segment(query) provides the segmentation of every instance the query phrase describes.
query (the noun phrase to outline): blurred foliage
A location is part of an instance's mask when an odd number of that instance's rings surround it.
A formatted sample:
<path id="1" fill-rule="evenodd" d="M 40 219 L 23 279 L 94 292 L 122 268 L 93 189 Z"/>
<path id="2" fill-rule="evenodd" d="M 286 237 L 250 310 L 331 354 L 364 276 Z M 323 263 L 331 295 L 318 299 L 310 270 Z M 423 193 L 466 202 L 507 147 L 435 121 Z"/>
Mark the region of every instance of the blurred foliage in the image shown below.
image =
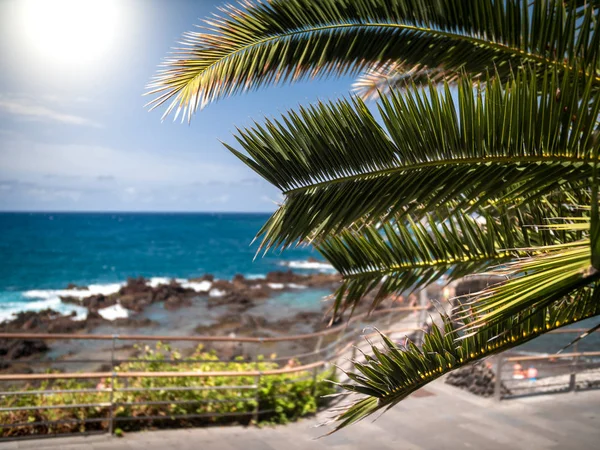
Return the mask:
<path id="1" fill-rule="evenodd" d="M 260 376 L 257 389 L 242 389 L 238 387 L 255 385 L 258 377 L 245 375 L 235 376 L 136 378 L 115 378 L 113 397 L 115 427 L 122 431 L 132 431 L 147 428 L 168 428 L 237 423 L 244 424 L 253 423 L 257 406 L 259 411 L 258 424 L 286 423 L 316 412 L 318 407 L 325 403 L 323 396 L 334 393 L 335 387 L 324 379 L 334 380 L 336 374 L 330 369 L 317 377 L 317 383 L 313 386 L 313 371 L 302 371 L 294 373 Z M 109 428 L 111 379 L 97 380 L 55 380 L 11 388 L 15 391 L 31 390 L 36 391 L 93 390 L 97 392 L 81 392 L 48 394 L 8 395 L 0 397 L 3 408 L 11 408 L 35 406 L 84 405 L 71 408 L 20 410 L 0 413 L 0 424 L 24 423 L 19 427 L 0 427 L 0 436 L 4 437 L 31 434 L 53 434 L 105 430 Z M 238 356 L 235 361 L 220 361 L 215 351 L 207 352 L 199 345 L 192 355 L 184 357 L 169 345 L 158 343 L 155 348 L 138 346 L 140 353 L 135 362 L 122 363 L 115 368 L 116 372 L 248 372 L 259 371 L 263 372 L 283 368 L 273 360 L 277 355 L 270 355 L 270 359 L 260 356 L 253 362 Z M 197 386 L 198 390 L 167 390 Z M 53 422 L 47 425 L 37 422 Z M 184 359 L 181 363 L 172 362 Z"/>

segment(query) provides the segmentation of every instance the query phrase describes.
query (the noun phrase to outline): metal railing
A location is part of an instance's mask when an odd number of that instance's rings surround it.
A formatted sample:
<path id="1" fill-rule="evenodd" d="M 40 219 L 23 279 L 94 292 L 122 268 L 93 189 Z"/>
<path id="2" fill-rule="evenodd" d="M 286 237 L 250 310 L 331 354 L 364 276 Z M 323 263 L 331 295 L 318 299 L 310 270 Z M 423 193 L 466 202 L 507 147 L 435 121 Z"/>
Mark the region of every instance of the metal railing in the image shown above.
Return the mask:
<path id="1" fill-rule="evenodd" d="M 567 392 L 575 392 L 600 388 L 600 351 L 578 351 L 578 344 L 574 343 L 572 352 L 566 353 L 538 354 L 517 354 L 511 351 L 495 356 L 495 375 L 494 397 L 498 400 L 503 400 L 527 396 Z M 571 329 L 552 330 L 549 334 L 579 334 L 589 331 L 585 329 Z"/>
<path id="2" fill-rule="evenodd" d="M 0 423 L 0 430 L 21 429 L 23 435 L 8 437 L 12 439 L 31 436 L 27 434 L 40 427 L 57 427 L 61 425 L 80 424 L 86 427 L 91 423 L 100 432 L 113 433 L 118 423 L 128 421 L 192 420 L 215 419 L 223 417 L 258 420 L 260 416 L 271 414 L 273 409 L 260 409 L 260 383 L 268 377 L 280 375 L 287 376 L 286 383 L 311 382 L 314 395 L 320 375 L 338 364 L 340 358 L 349 356 L 349 352 L 358 339 L 365 336 L 360 330 L 368 325 L 376 325 L 388 333 L 415 333 L 422 339 L 423 326 L 401 329 L 389 329 L 395 320 L 420 311 L 417 324 L 424 322 L 426 306 L 389 308 L 354 316 L 343 324 L 312 333 L 290 336 L 267 337 L 191 336 L 169 336 L 43 333 L 0 333 L 0 339 L 19 339 L 53 341 L 103 341 L 109 343 L 108 359 L 92 358 L 71 358 L 64 360 L 4 360 L 3 363 L 19 366 L 26 364 L 37 369 L 45 365 L 94 364 L 108 363 L 111 370 L 76 372 L 72 371 L 53 373 L 29 371 L 34 373 L 0 373 L 0 412 L 0 416 L 27 411 L 35 413 L 22 422 Z M 267 370 L 259 370 L 257 361 L 255 370 L 200 371 L 196 370 L 174 371 L 156 371 L 150 370 L 122 371 L 123 363 L 149 364 L 155 362 L 140 358 L 118 358 L 118 343 L 122 342 L 188 342 L 200 344 L 229 343 L 255 347 L 251 353 L 256 356 L 272 350 L 272 346 L 284 342 L 302 344 L 303 350 L 299 353 L 280 355 L 267 361 L 277 367 Z M 127 416 L 116 413 L 119 408 L 127 407 L 184 405 L 217 402 L 218 400 L 205 398 L 200 393 L 219 390 L 232 392 L 232 397 L 221 401 L 236 403 L 253 402 L 256 406 L 250 411 L 243 411 Z M 28 404 L 15 406 L 6 406 L 9 398 L 60 395 L 64 398 L 75 399 L 77 394 L 103 395 L 108 397 L 100 401 L 80 403 L 76 401 L 49 405 Z M 82 417 L 54 420 L 38 420 L 39 411 L 74 409 L 83 410 L 87 408 L 99 408 L 107 411 L 104 417 Z M 182 400 L 175 398 L 161 400 L 140 398 L 134 401 L 122 401 L 123 394 L 134 392 L 149 393 L 156 392 L 171 393 L 198 392 L 198 398 Z M 70 380 L 101 380 L 97 386 L 53 389 L 46 387 L 47 383 L 66 382 Z M 219 363 L 213 360 L 205 361 L 187 357 L 160 360 L 160 364 L 199 364 L 203 362 Z M 164 382 L 161 386 L 131 386 L 129 380 L 147 381 L 160 379 Z M 231 384 L 212 386 L 199 381 L 218 378 L 230 379 Z M 230 360 L 222 363 L 230 365 L 246 364 L 256 360 L 246 358 L 242 361 Z M 197 382 L 184 385 L 176 385 L 176 379 L 197 380 Z M 297 361 L 296 365 L 282 365 L 283 361 Z M 36 437 L 63 435 L 62 434 L 35 434 Z M 246 380 L 241 385 L 238 380 Z M 10 388 L 1 387 L 8 384 Z"/>

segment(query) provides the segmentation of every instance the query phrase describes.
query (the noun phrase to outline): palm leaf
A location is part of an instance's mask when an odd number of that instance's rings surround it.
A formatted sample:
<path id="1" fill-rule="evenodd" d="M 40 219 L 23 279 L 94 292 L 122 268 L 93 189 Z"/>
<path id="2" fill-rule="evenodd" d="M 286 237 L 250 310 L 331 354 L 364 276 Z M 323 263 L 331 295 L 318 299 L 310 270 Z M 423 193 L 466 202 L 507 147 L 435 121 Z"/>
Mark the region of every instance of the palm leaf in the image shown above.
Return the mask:
<path id="1" fill-rule="evenodd" d="M 560 0 L 536 0 L 532 2 L 488 0 L 272 0 L 267 2 L 248 2 L 222 8 L 221 15 L 205 20 L 204 31 L 185 33 L 182 44 L 166 61 L 163 68 L 149 85 L 149 95 L 156 96 L 149 104 L 154 108 L 170 100 L 165 116 L 174 111 L 189 120 L 198 108 L 225 96 L 271 84 L 330 75 L 356 74 L 377 64 L 395 62 L 410 70 L 421 67 L 448 72 L 464 71 L 476 77 L 494 69 L 499 75 L 508 76 L 511 70 L 525 63 L 533 64 L 542 71 L 547 69 L 576 71 L 591 76 L 595 85 L 599 85 L 598 58 L 600 35 L 593 7 L 577 8 L 577 2 L 564 2 Z"/>
<path id="2" fill-rule="evenodd" d="M 333 315 L 356 306 L 370 292 L 375 291 L 371 308 L 377 307 L 379 303 L 393 293 L 419 289 L 443 277 L 449 282 L 497 265 L 508 263 L 517 257 L 522 265 L 523 259 L 533 254 L 538 255 L 552 251 L 562 244 L 586 237 L 589 230 L 589 218 L 586 211 L 573 211 L 573 207 L 563 202 L 573 200 L 571 196 L 552 194 L 526 206 L 498 209 L 485 208 L 472 215 L 457 214 L 449 217 L 434 215 L 428 215 L 420 221 L 415 221 L 410 218 L 394 220 L 381 224 L 349 228 L 326 240 L 316 248 L 335 268 L 343 277 L 344 281 L 337 292 Z M 568 223 L 552 223 L 544 225 L 549 217 L 562 217 L 565 212 L 573 216 Z M 506 277 L 509 270 L 505 269 L 501 275 Z"/>
<path id="3" fill-rule="evenodd" d="M 465 303 L 468 307 L 460 317 L 466 316 L 470 318 L 468 331 L 473 332 L 479 328 L 484 327 L 518 313 L 529 307 L 543 307 L 554 302 L 580 287 L 588 284 L 599 277 L 600 273 L 590 273 L 590 244 L 589 239 L 557 246 L 551 251 L 512 262 L 491 273 L 505 277 L 510 280 L 491 287 L 482 292 L 473 295 L 474 299 Z"/>
<path id="4" fill-rule="evenodd" d="M 353 90 L 355 94 L 365 100 L 375 99 L 396 89 L 403 89 L 412 83 L 419 84 L 427 84 L 431 82 L 437 83 L 443 81 L 449 82 L 454 81 L 458 78 L 459 72 L 450 72 L 437 67 L 431 68 L 417 64 L 410 66 L 394 61 L 389 62 L 375 65 L 366 70 L 353 84 Z"/>
<path id="5" fill-rule="evenodd" d="M 338 417 L 337 430 L 357 421 L 383 408 L 389 408 L 426 384 L 456 368 L 469 364 L 477 360 L 522 344 L 548 331 L 600 314 L 600 291 L 597 281 L 588 286 L 579 288 L 560 301 L 543 307 L 526 309 L 522 314 L 510 317 L 463 339 L 457 340 L 461 333 L 449 317 L 443 317 L 444 327 L 440 328 L 434 324 L 431 331 L 426 333 L 422 349 L 409 342 L 401 347 L 382 335 L 384 347 L 383 352 L 373 346 L 373 356 L 366 362 L 355 362 L 355 367 L 362 375 L 352 377 L 353 383 L 342 384 L 342 388 L 356 393 L 369 392 L 369 397 L 358 401 Z"/>
<path id="6" fill-rule="evenodd" d="M 458 215 L 441 221 L 431 215 L 417 223 L 409 218 L 405 221 L 390 221 L 379 227 L 373 225 L 364 227 L 359 230 L 349 229 L 329 238 L 318 247 L 319 252 L 328 260 L 343 277 L 343 283 L 337 291 L 334 314 L 356 306 L 370 291 L 376 291 L 371 308 L 375 307 L 392 293 L 418 289 L 445 276 L 450 281 L 479 271 L 488 267 L 510 259 L 520 253 L 507 251 L 523 238 L 516 236 L 518 229 L 508 222 L 497 223 L 486 216 L 486 226 L 481 224 L 482 215 L 476 219 L 467 215 Z"/>
<path id="7" fill-rule="evenodd" d="M 473 80 L 465 77 L 459 85 L 457 105 L 446 83 L 441 89 L 431 84 L 427 91 L 414 86 L 400 95 L 395 93 L 379 102 L 384 129 L 360 99 L 343 100 L 290 112 L 280 120 L 270 120 L 239 133 L 237 140 L 247 154 L 226 146 L 251 168 L 284 192 L 285 201 L 262 229 L 264 248 L 294 245 L 299 241 L 319 241 L 330 233 L 337 233 L 359 220 L 384 221 L 392 215 L 431 211 L 457 199 L 456 210 L 471 211 L 491 200 L 504 202 L 525 201 L 556 190 L 562 185 L 587 185 L 593 173 L 592 155 L 594 128 L 600 106 L 600 96 L 592 93 L 590 80 L 585 88 L 568 77 L 560 78 L 553 72 L 540 79 L 524 69 L 511 81 L 504 84 L 496 78 L 487 82 L 485 92 L 472 90 Z"/>

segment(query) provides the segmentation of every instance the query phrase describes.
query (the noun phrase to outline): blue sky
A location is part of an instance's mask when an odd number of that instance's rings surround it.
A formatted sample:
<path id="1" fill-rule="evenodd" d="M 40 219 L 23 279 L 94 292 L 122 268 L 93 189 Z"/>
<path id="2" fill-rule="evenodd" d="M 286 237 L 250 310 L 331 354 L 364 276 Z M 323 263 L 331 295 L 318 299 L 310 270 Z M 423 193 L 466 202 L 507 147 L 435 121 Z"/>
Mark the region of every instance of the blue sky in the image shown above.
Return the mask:
<path id="1" fill-rule="evenodd" d="M 232 143 L 235 127 L 243 127 L 266 116 L 276 116 L 298 105 L 346 95 L 353 81 L 349 78 L 310 82 L 266 89 L 231 98 L 212 105 L 197 114 L 190 125 L 161 120 L 161 111 L 148 112 L 143 106 L 148 99 L 143 97 L 144 87 L 161 61 L 183 33 L 212 13 L 223 2 L 171 0 L 78 0 L 77 7 L 72 7 L 73 0 L 0 0 L 0 57 L 3 62 L 0 74 L 0 210 L 22 211 L 272 211 L 280 197 L 278 191 L 247 168 L 223 148 L 219 140 Z"/>

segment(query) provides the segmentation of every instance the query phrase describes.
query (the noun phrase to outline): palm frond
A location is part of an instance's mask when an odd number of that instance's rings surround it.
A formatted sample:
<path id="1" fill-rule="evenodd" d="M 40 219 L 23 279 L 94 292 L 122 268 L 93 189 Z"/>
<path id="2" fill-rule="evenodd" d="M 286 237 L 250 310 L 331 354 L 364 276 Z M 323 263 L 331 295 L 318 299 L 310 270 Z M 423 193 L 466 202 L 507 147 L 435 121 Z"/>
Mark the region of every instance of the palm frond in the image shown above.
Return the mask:
<path id="1" fill-rule="evenodd" d="M 375 308 L 384 299 L 393 293 L 419 289 L 445 276 L 450 281 L 510 259 L 520 253 L 509 251 L 521 240 L 518 229 L 506 220 L 499 224 L 484 215 L 474 218 L 468 215 L 458 215 L 442 221 L 432 216 L 416 222 L 409 218 L 404 221 L 389 221 L 380 227 L 373 225 L 364 227 L 359 230 L 349 229 L 326 240 L 317 249 L 336 269 L 343 276 L 344 282 L 338 289 L 334 306 L 334 314 L 343 312 L 348 308 L 353 308 L 371 291 L 376 292 L 371 308 Z M 480 224 L 485 219 L 485 225 Z"/>
<path id="2" fill-rule="evenodd" d="M 343 283 L 338 289 L 334 306 L 334 315 L 356 306 L 368 293 L 375 292 L 370 308 L 375 308 L 384 299 L 394 293 L 414 290 L 427 286 L 444 276 L 448 282 L 502 264 L 502 277 L 515 270 L 509 265 L 516 257 L 521 264 L 530 255 L 542 255 L 564 247 L 564 242 L 572 242 L 589 236 L 589 218 L 586 211 L 573 211 L 572 206 L 561 202 L 572 200 L 571 195 L 554 194 L 520 207 L 498 209 L 486 208 L 471 215 L 457 214 L 451 216 L 430 214 L 419 221 L 414 221 L 410 216 L 404 219 L 396 218 L 385 223 L 353 227 L 327 239 L 316 248 L 335 268 L 343 277 Z M 562 217 L 565 210 L 571 216 L 568 221 L 559 222 L 549 219 Z"/>
<path id="3" fill-rule="evenodd" d="M 416 65 L 408 66 L 404 64 L 394 61 L 381 64 L 377 64 L 367 70 L 353 83 L 352 87 L 355 94 L 365 100 L 369 100 L 376 99 L 383 95 L 389 94 L 392 90 L 403 89 L 412 83 L 417 84 L 439 83 L 443 81 L 450 82 L 456 81 L 459 76 L 459 72 L 449 72 L 437 67 L 431 68 L 420 65 Z"/>
<path id="4" fill-rule="evenodd" d="M 513 316 L 463 339 L 457 339 L 462 333 L 449 317 L 443 317 L 443 328 L 434 324 L 431 330 L 425 336 L 422 349 L 408 341 L 401 346 L 382 335 L 384 347 L 383 351 L 372 345 L 373 356 L 368 356 L 366 362 L 355 362 L 356 374 L 349 374 L 352 382 L 340 385 L 346 390 L 368 396 L 354 404 L 338 417 L 337 430 L 356 422 L 379 410 L 389 408 L 429 382 L 455 369 L 485 357 L 522 344 L 548 331 L 600 314 L 600 291 L 598 282 L 593 282 L 588 286 L 582 287 L 569 294 L 562 300 L 544 307 L 527 309 L 521 315 Z"/>
<path id="5" fill-rule="evenodd" d="M 588 185 L 593 170 L 592 157 L 594 126 L 600 107 L 600 96 L 592 94 L 591 81 L 584 87 L 567 77 L 560 77 L 555 73 L 547 73 L 541 79 L 525 69 L 504 85 L 497 77 L 486 83 L 485 96 L 481 89 L 473 92 L 473 79 L 463 78 L 458 87 L 458 105 L 454 100 L 447 83 L 441 88 L 431 85 L 425 90 L 414 86 L 401 94 L 395 93 L 379 102 L 384 129 L 360 99 L 343 100 L 290 112 L 280 120 L 270 120 L 238 133 L 237 140 L 247 154 L 226 146 L 257 173 L 283 191 L 286 200 L 262 229 L 264 249 L 289 246 L 301 241 L 319 241 L 330 233 L 336 233 L 364 217 L 374 223 L 400 213 L 428 212 L 457 199 L 456 209 L 468 212 L 491 200 L 510 202 L 538 197 L 568 183 Z"/>
<path id="6" fill-rule="evenodd" d="M 543 308 L 582 286 L 587 285 L 600 277 L 600 273 L 591 267 L 590 241 L 587 239 L 555 246 L 544 253 L 508 263 L 491 273 L 507 278 L 507 281 L 491 287 L 482 292 L 473 294 L 473 299 L 469 299 L 460 306 L 468 306 L 459 317 L 469 317 L 468 332 L 474 332 L 480 328 L 488 327 L 496 322 L 503 321 L 506 317 L 515 315 L 530 307 Z"/>
<path id="7" fill-rule="evenodd" d="M 493 69 L 501 76 L 508 76 L 513 69 L 529 62 L 540 69 L 568 70 L 590 75 L 595 85 L 600 85 L 598 59 L 600 36 L 594 9 L 590 7 L 577 8 L 577 1 L 535 0 L 528 2 L 517 0 L 395 0 L 271 0 L 267 2 L 245 2 L 221 8 L 221 14 L 206 20 L 203 31 L 186 33 L 181 44 L 168 59 L 149 86 L 148 94 L 156 96 L 149 104 L 153 109 L 171 100 L 164 116 L 174 112 L 189 120 L 198 108 L 225 96 L 266 85 L 308 78 L 360 73 L 376 64 L 395 62 L 410 70 L 419 66 L 454 73 L 460 70 L 477 77 Z"/>

